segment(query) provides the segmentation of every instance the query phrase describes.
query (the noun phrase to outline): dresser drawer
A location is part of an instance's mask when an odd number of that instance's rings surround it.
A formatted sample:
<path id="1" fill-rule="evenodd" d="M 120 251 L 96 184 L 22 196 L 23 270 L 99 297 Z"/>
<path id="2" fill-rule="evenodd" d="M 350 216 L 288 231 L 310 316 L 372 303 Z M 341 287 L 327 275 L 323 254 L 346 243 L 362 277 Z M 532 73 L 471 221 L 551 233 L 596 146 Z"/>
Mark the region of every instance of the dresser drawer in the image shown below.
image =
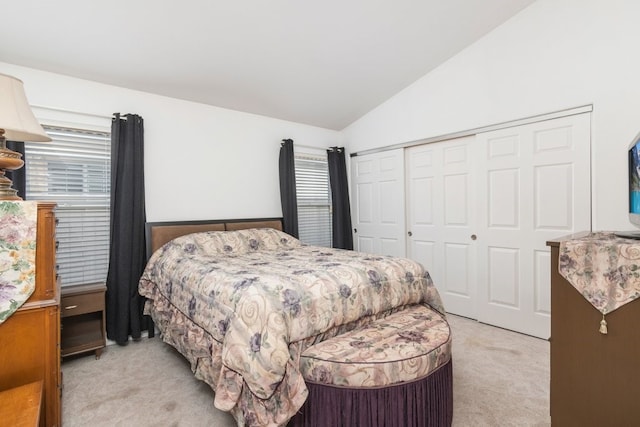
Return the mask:
<path id="1" fill-rule="evenodd" d="M 105 295 L 104 292 L 96 292 L 92 293 L 89 293 L 78 295 L 63 296 L 61 306 L 61 317 L 73 316 L 81 314 L 95 312 L 104 310 L 104 299 Z"/>

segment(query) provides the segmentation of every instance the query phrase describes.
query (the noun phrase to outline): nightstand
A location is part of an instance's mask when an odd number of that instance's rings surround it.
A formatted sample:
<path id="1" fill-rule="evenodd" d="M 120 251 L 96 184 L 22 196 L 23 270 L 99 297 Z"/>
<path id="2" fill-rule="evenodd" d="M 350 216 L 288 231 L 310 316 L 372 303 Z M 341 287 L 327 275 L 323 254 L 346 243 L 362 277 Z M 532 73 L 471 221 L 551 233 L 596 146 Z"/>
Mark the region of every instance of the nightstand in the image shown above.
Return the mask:
<path id="1" fill-rule="evenodd" d="M 104 283 L 94 283 L 96 284 L 62 287 L 61 296 L 61 356 L 67 356 L 90 351 L 95 351 L 95 358 L 99 359 L 106 344 L 105 323 L 105 299 L 106 287 Z"/>

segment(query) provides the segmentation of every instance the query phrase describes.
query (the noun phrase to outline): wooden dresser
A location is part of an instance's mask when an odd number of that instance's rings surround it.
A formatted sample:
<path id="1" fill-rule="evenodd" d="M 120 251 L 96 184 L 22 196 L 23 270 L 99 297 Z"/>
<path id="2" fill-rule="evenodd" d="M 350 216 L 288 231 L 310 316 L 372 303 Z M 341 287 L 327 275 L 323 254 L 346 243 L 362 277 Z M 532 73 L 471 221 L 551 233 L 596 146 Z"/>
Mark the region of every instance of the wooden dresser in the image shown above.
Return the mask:
<path id="1" fill-rule="evenodd" d="M 40 426 L 42 398 L 42 380 L 32 383 L 2 391 L 0 391 L 0 425 L 18 427 L 35 427 Z"/>
<path id="2" fill-rule="evenodd" d="M 559 245 L 562 240 L 583 237 L 586 232 L 547 242 L 551 249 L 551 277 L 550 406 L 551 423 L 554 427 L 573 426 L 587 427 L 618 426 L 640 426 L 640 406 L 637 401 L 640 391 L 640 300 L 630 302 L 607 315 L 608 335 L 601 334 L 598 329 L 602 315 L 558 272 Z"/>
<path id="3" fill-rule="evenodd" d="M 43 397 L 40 424 L 48 427 L 61 425 L 61 397 L 60 344 L 60 289 L 56 274 L 55 203 L 38 202 L 36 261 L 36 289 L 28 300 L 0 326 L 0 390 L 6 390 L 42 380 L 43 388 Z"/>

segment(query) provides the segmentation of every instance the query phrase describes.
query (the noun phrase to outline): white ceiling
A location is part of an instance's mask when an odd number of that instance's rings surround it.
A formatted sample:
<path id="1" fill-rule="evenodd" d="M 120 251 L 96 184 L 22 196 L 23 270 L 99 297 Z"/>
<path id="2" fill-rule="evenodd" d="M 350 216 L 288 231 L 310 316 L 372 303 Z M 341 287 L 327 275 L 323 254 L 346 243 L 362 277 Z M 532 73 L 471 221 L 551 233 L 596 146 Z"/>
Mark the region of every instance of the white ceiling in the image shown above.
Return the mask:
<path id="1" fill-rule="evenodd" d="M 523 9 L 535 0 L 321 0 L 113 0 L 109 1 L 65 0 L 0 0 L 2 19 L 0 26 L 0 60 L 6 62 L 109 84 L 332 129 L 340 130 L 421 77 Z"/>

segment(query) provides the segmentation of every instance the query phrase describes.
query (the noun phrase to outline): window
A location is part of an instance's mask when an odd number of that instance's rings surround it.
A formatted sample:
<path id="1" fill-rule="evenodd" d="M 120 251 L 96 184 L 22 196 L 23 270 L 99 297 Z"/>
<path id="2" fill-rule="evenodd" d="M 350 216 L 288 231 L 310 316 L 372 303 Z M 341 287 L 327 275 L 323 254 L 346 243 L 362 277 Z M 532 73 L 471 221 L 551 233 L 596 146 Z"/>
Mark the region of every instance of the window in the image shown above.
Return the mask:
<path id="1" fill-rule="evenodd" d="M 326 157 L 307 155 L 295 155 L 295 170 L 298 216 L 299 237 L 302 242 L 319 246 L 332 247 L 332 230 L 331 199 L 328 169 Z"/>
<path id="2" fill-rule="evenodd" d="M 63 286 L 90 283 L 106 280 L 109 258 L 110 194 L 110 134 L 106 132 L 91 131 L 49 126 L 44 125 L 44 129 L 51 138 L 51 142 L 43 143 L 25 142 L 26 177 L 26 200 L 44 200 L 57 202 L 56 214 L 58 221 L 55 235 L 58 242 L 57 263 Z"/>

